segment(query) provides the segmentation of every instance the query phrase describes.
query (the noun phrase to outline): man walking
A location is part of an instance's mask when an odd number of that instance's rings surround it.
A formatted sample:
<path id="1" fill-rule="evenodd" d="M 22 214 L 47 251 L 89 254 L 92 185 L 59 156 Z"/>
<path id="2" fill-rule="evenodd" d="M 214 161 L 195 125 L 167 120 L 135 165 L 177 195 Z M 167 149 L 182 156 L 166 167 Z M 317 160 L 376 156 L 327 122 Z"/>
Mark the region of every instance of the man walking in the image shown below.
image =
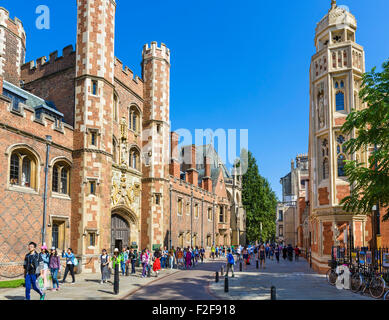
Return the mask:
<path id="1" fill-rule="evenodd" d="M 295 261 L 298 261 L 300 253 L 300 250 L 296 244 L 295 250 L 294 248 L 295 254 Z"/>
<path id="2" fill-rule="evenodd" d="M 228 277 L 229 272 L 230 268 L 232 272 L 232 277 L 234 277 L 234 266 L 235 262 L 234 259 L 233 254 L 232 254 L 230 249 L 228 249 L 227 252 L 227 267 L 226 276 Z"/>
<path id="3" fill-rule="evenodd" d="M 40 300 L 45 300 L 45 295 L 36 285 L 37 274 L 37 270 L 39 265 L 39 254 L 35 251 L 36 247 L 36 243 L 30 242 L 28 246 L 29 253 L 25 255 L 24 266 L 25 288 L 25 300 L 30 300 L 30 296 L 31 286 L 40 296 Z"/>

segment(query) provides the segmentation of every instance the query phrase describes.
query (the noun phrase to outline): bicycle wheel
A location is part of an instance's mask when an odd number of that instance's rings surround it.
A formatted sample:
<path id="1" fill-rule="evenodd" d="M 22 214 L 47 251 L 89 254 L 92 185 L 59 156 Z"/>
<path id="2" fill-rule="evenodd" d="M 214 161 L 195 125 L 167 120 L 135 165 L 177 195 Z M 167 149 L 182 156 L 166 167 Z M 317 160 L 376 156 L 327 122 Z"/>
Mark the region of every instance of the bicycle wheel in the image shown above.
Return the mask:
<path id="1" fill-rule="evenodd" d="M 355 293 L 359 291 L 361 288 L 363 283 L 363 279 L 361 275 L 358 273 L 354 273 L 351 277 L 350 286 L 350 290 Z"/>
<path id="2" fill-rule="evenodd" d="M 370 293 L 373 298 L 378 299 L 382 297 L 385 291 L 385 282 L 382 277 L 379 277 L 377 276 L 373 278 L 370 283 L 369 288 Z"/>
<path id="3" fill-rule="evenodd" d="M 389 290 L 387 291 L 386 292 L 383 299 L 385 300 L 389 300 Z"/>
<path id="4" fill-rule="evenodd" d="M 336 285 L 337 275 L 333 269 L 329 269 L 331 270 L 328 270 L 326 275 L 328 283 L 332 285 Z"/>

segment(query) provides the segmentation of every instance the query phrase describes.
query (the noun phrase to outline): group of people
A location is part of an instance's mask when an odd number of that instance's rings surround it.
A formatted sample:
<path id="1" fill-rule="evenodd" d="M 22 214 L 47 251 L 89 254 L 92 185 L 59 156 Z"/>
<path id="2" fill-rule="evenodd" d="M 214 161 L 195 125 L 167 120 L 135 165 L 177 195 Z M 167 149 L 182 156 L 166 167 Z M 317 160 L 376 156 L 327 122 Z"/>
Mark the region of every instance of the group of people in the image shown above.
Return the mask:
<path id="1" fill-rule="evenodd" d="M 41 246 L 39 254 L 37 251 L 37 244 L 31 241 L 28 246 L 28 252 L 25 257 L 24 262 L 25 293 L 25 299 L 30 301 L 30 293 L 32 289 L 40 295 L 40 300 L 45 300 L 46 292 L 49 286 L 49 282 L 48 278 L 50 272 L 52 283 L 52 291 L 58 291 L 60 288 L 58 278 L 58 274 L 61 270 L 61 262 L 56 248 L 54 247 L 49 251 L 46 245 Z M 62 253 L 62 255 L 66 260 L 66 265 L 63 280 L 60 282 L 65 283 L 67 275 L 70 272 L 72 276 L 72 283 L 75 283 L 74 266 L 77 265 L 77 261 L 70 247 L 67 251 Z M 39 277 L 43 283 L 39 286 Z"/>

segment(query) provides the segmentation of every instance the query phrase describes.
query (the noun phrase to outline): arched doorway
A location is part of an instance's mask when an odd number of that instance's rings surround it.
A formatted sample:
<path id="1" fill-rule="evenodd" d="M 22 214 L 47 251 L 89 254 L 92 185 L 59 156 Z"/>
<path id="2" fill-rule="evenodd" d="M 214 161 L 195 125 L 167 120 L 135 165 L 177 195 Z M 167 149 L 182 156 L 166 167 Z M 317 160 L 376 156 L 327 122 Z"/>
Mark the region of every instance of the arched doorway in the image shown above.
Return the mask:
<path id="1" fill-rule="evenodd" d="M 130 232 L 130 228 L 128 223 L 124 218 L 119 215 L 115 214 L 113 214 L 111 220 L 111 247 L 112 253 L 115 248 L 118 248 L 120 251 L 128 246 L 129 246 Z"/>

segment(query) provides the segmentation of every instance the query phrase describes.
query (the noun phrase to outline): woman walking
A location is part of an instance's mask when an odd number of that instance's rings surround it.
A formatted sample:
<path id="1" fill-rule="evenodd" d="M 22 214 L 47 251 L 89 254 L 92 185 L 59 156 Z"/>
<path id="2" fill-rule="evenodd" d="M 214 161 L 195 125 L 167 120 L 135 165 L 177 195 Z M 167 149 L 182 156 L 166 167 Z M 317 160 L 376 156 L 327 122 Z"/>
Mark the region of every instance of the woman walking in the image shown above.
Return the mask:
<path id="1" fill-rule="evenodd" d="M 140 259 L 141 259 L 142 266 L 143 270 L 142 273 L 142 278 L 145 278 L 146 276 L 146 270 L 148 262 L 148 258 L 147 253 L 145 249 L 143 249 L 141 255 Z"/>
<path id="2" fill-rule="evenodd" d="M 62 279 L 62 283 L 65 283 L 66 278 L 68 274 L 68 272 L 70 272 L 72 277 L 72 284 L 76 283 L 75 282 L 74 267 L 74 261 L 75 257 L 73 253 L 71 248 L 68 248 L 67 252 L 64 252 L 62 256 L 66 258 L 66 266 L 63 281 Z"/>
<path id="3" fill-rule="evenodd" d="M 265 269 L 265 263 L 266 251 L 264 245 L 261 245 L 261 246 L 258 252 L 258 259 L 260 262 L 260 268 L 262 268 L 262 264 L 264 269 Z"/>
<path id="4" fill-rule="evenodd" d="M 244 266 L 244 270 L 247 270 L 247 266 L 249 257 L 247 246 L 245 246 L 242 253 L 243 253 Z"/>
<path id="5" fill-rule="evenodd" d="M 100 256 L 101 276 L 102 275 L 101 281 L 100 283 L 102 284 L 107 282 L 110 278 L 111 272 L 109 267 L 110 259 L 106 249 L 102 249 L 102 253 Z"/>
<path id="6" fill-rule="evenodd" d="M 162 255 L 159 249 L 157 249 L 154 254 L 154 257 L 153 270 L 155 273 L 157 278 L 158 277 L 159 271 L 161 268 L 161 262 L 160 260 Z"/>
<path id="7" fill-rule="evenodd" d="M 47 277 L 49 269 L 50 258 L 50 254 L 48 250 L 47 249 L 47 245 L 46 247 L 45 245 L 41 247 L 40 260 L 41 265 L 42 267 L 40 272 L 40 276 L 41 276 L 44 282 L 44 286 L 43 290 L 46 290 L 48 287 L 48 281 Z"/>
<path id="8" fill-rule="evenodd" d="M 186 251 L 185 262 L 186 260 L 186 269 L 188 269 L 188 266 L 190 268 L 192 264 L 191 263 L 192 257 L 191 253 L 189 249 L 189 246 Z"/>
<path id="9" fill-rule="evenodd" d="M 59 283 L 57 278 L 61 265 L 60 261 L 60 257 L 58 255 L 57 251 L 55 247 L 54 246 L 51 250 L 49 265 L 50 270 L 52 279 L 52 291 L 58 291 L 59 289 Z"/>

